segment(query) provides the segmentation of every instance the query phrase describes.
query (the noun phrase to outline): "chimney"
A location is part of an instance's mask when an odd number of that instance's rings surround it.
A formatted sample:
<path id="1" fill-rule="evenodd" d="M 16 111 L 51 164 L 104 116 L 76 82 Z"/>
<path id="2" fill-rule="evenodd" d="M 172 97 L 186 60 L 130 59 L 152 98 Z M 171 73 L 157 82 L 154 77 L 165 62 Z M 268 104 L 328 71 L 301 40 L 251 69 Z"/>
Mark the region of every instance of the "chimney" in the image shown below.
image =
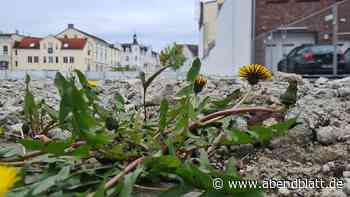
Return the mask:
<path id="1" fill-rule="evenodd" d="M 74 29 L 74 24 L 68 24 L 68 28 L 72 29 L 73 27 Z"/>

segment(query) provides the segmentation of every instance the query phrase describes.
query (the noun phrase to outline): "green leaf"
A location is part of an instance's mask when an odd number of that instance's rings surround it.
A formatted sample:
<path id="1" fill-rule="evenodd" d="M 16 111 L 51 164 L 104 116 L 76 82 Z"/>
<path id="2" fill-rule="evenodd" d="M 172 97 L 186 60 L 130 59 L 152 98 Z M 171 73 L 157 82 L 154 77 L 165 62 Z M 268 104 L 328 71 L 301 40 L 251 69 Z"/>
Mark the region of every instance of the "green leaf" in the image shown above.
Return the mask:
<path id="1" fill-rule="evenodd" d="M 247 132 L 239 130 L 240 129 L 230 129 L 230 132 L 227 134 L 229 134 L 227 138 L 223 140 L 223 144 L 228 145 L 233 145 L 246 144 L 250 144 L 254 142 L 254 140 L 251 135 L 250 136 Z"/>
<path id="2" fill-rule="evenodd" d="M 50 153 L 57 155 L 61 155 L 65 153 L 65 148 L 66 150 L 69 146 L 70 148 L 71 143 L 68 141 L 53 141 L 55 142 L 51 142 L 45 145 L 47 146 L 44 148 L 45 152 Z"/>
<path id="3" fill-rule="evenodd" d="M 39 182 L 34 184 L 34 188 L 31 195 L 36 196 L 43 193 L 48 191 L 50 188 L 55 186 L 56 184 L 61 182 L 68 178 L 70 175 L 70 167 L 68 166 L 66 166 L 59 171 L 57 175 L 51 176 Z"/>
<path id="4" fill-rule="evenodd" d="M 187 80 L 191 82 L 194 82 L 200 71 L 201 67 L 201 62 L 199 58 L 197 58 L 193 61 L 192 66 L 189 71 L 187 75 Z"/>
<path id="5" fill-rule="evenodd" d="M 227 107 L 231 102 L 236 100 L 240 98 L 242 94 L 240 89 L 235 89 L 237 90 L 234 90 L 231 94 L 227 95 L 224 99 L 211 102 L 216 106 L 217 110 L 219 109 L 223 109 Z"/>
<path id="6" fill-rule="evenodd" d="M 273 131 L 272 129 L 263 127 L 261 126 L 252 126 L 251 128 L 250 126 L 250 131 L 247 132 L 254 137 L 254 138 L 260 142 L 265 143 L 269 142 L 274 136 Z"/>
<path id="7" fill-rule="evenodd" d="M 236 166 L 236 161 L 234 159 L 230 159 L 228 162 L 228 164 L 226 166 L 225 175 L 238 177 L 239 176 Z"/>
<path id="8" fill-rule="evenodd" d="M 161 133 L 163 133 L 165 128 L 166 128 L 167 124 L 167 116 L 169 108 L 169 104 L 167 100 L 165 99 L 164 98 L 161 102 L 160 107 L 160 112 L 159 129 Z"/>
<path id="9" fill-rule="evenodd" d="M 147 158 L 144 162 L 145 167 L 146 165 L 146 169 L 150 169 L 150 172 L 156 172 L 154 173 L 161 172 L 168 172 L 170 173 L 176 171 L 181 165 L 181 160 L 174 156 L 163 156 L 159 157 Z"/>
<path id="10" fill-rule="evenodd" d="M 19 143 L 23 145 L 26 149 L 33 150 L 43 150 L 45 147 L 45 143 L 41 142 L 43 141 L 28 139 L 23 139 L 19 140 Z"/>
<path id="11" fill-rule="evenodd" d="M 125 176 L 123 187 L 119 196 L 120 197 L 129 197 L 131 196 L 133 187 L 136 181 L 139 176 L 143 171 L 143 169 L 142 167 L 138 167 L 134 172 L 129 174 Z"/>
<path id="12" fill-rule="evenodd" d="M 89 156 L 90 155 L 90 151 L 91 147 L 88 145 L 83 145 L 73 151 L 73 155 L 74 155 L 78 157 L 82 157 L 84 158 Z"/>
<path id="13" fill-rule="evenodd" d="M 283 122 L 278 123 L 274 125 L 270 126 L 270 130 L 271 129 L 276 133 L 279 135 L 283 134 L 287 131 L 292 127 L 297 124 L 297 119 L 299 118 L 292 118 Z"/>
<path id="14" fill-rule="evenodd" d="M 181 183 L 181 184 L 172 188 L 167 191 L 164 192 L 159 195 L 159 197 L 177 197 L 182 196 L 190 192 L 195 189 L 192 186 L 184 184 L 185 183 Z"/>
<path id="15" fill-rule="evenodd" d="M 193 84 L 189 84 L 191 85 L 186 86 L 179 91 L 179 92 L 175 95 L 179 97 L 183 96 L 187 96 L 191 94 L 192 92 L 193 94 Z"/>

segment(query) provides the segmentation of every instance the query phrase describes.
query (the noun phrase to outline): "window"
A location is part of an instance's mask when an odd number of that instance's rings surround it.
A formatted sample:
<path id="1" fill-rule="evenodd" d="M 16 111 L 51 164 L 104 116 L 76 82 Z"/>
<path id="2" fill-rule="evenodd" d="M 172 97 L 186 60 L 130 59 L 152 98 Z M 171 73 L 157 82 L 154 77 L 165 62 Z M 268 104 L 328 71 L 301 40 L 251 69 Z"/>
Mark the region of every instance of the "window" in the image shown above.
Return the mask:
<path id="1" fill-rule="evenodd" d="M 15 51 L 15 55 L 17 56 L 18 55 L 18 51 L 16 49 Z"/>
<path id="2" fill-rule="evenodd" d="M 138 57 L 136 55 L 135 57 L 135 61 L 137 61 Z"/>
<path id="3" fill-rule="evenodd" d="M 88 56 L 92 55 L 91 54 L 91 50 L 89 48 L 88 52 Z"/>
<path id="4" fill-rule="evenodd" d="M 48 57 L 44 56 L 43 61 L 43 63 L 47 63 L 47 58 Z"/>
<path id="5" fill-rule="evenodd" d="M 68 63 L 68 57 L 63 57 L 63 63 Z"/>
<path id="6" fill-rule="evenodd" d="M 33 57 L 32 56 L 28 56 L 28 63 L 33 63 Z"/>
<path id="7" fill-rule="evenodd" d="M 51 65 L 54 61 L 54 60 L 53 56 L 49 56 L 49 62 Z"/>
<path id="8" fill-rule="evenodd" d="M 129 56 L 126 56 L 126 61 L 129 61 Z"/>
<path id="9" fill-rule="evenodd" d="M 18 61 L 15 61 L 15 66 L 18 67 Z"/>
<path id="10" fill-rule="evenodd" d="M 70 63 L 74 63 L 74 57 L 70 57 L 69 59 Z"/>
<path id="11" fill-rule="evenodd" d="M 53 53 L 53 45 L 54 44 L 50 43 L 48 45 L 48 53 L 51 54 Z"/>
<path id="12" fill-rule="evenodd" d="M 34 63 L 39 63 L 39 57 L 38 56 L 34 56 Z"/>
<path id="13" fill-rule="evenodd" d="M 59 57 L 56 56 L 56 63 L 59 63 Z"/>
<path id="14" fill-rule="evenodd" d="M 3 46 L 3 55 L 8 55 L 8 46 Z"/>

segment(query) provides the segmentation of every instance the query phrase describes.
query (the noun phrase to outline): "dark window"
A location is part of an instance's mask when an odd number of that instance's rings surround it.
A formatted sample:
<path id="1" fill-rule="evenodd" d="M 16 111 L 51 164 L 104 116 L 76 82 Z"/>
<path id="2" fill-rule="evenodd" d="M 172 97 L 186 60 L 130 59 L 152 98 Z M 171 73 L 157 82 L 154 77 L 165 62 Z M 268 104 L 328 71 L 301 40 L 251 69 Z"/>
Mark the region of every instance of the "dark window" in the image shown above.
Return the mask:
<path id="1" fill-rule="evenodd" d="M 53 53 L 53 45 L 54 44 L 50 43 L 48 45 L 48 53 L 51 54 Z"/>
<path id="2" fill-rule="evenodd" d="M 18 61 L 15 61 L 15 66 L 18 67 Z"/>
<path id="3" fill-rule="evenodd" d="M 34 56 L 34 63 L 39 63 L 39 57 L 38 56 Z"/>
<path id="4" fill-rule="evenodd" d="M 74 63 L 74 57 L 70 57 L 69 59 L 70 63 Z"/>
<path id="5" fill-rule="evenodd" d="M 56 56 L 56 63 L 59 63 L 59 57 Z"/>
<path id="6" fill-rule="evenodd" d="M 68 57 L 63 57 L 63 63 L 68 63 Z"/>
<path id="7" fill-rule="evenodd" d="M 15 55 L 17 56 L 18 55 L 18 51 L 16 49 L 15 51 Z"/>
<path id="8" fill-rule="evenodd" d="M 47 63 L 47 58 L 48 57 L 44 56 L 43 61 L 43 63 Z"/>
<path id="9" fill-rule="evenodd" d="M 8 46 L 3 46 L 3 53 L 4 55 L 8 55 Z"/>
<path id="10" fill-rule="evenodd" d="M 33 57 L 32 56 L 28 56 L 28 63 L 33 63 Z"/>
<path id="11" fill-rule="evenodd" d="M 51 65 L 54 61 L 54 60 L 53 56 L 49 56 L 49 62 Z"/>

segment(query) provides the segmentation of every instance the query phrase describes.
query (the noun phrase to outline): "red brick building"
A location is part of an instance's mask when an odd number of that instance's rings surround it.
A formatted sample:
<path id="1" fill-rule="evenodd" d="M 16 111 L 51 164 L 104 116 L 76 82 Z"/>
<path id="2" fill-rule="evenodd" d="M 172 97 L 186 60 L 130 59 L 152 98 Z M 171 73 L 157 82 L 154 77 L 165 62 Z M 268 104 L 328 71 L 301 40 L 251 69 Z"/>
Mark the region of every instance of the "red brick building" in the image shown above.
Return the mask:
<path id="1" fill-rule="evenodd" d="M 350 47 L 350 0 L 256 0 L 255 27 L 255 62 L 263 64 L 273 68 L 289 51 L 300 44 L 319 43 L 332 43 L 333 25 L 331 18 L 332 8 L 337 2 L 339 17 L 339 29 L 338 33 L 339 37 L 339 43 L 345 48 Z"/>

